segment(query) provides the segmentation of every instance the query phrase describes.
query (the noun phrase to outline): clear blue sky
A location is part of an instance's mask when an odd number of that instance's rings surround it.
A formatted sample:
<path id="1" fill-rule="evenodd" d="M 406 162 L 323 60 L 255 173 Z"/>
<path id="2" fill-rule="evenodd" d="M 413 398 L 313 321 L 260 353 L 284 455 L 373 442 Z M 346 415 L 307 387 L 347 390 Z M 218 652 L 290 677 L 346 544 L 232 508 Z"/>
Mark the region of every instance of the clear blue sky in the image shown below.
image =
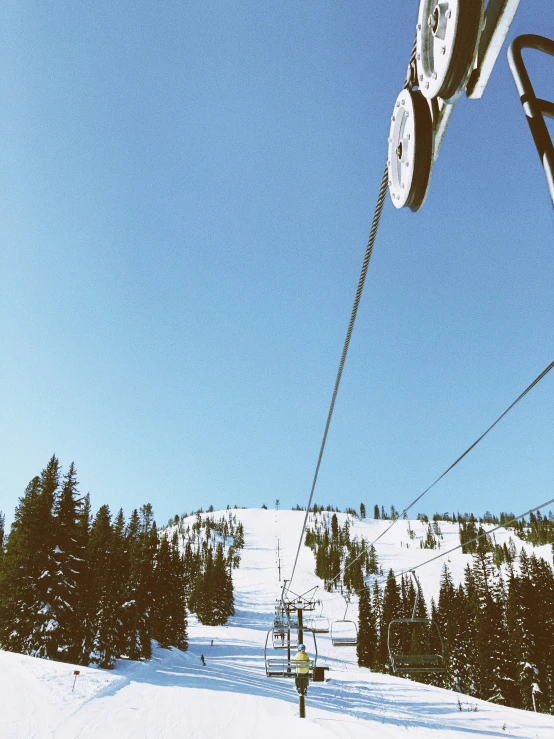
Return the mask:
<path id="1" fill-rule="evenodd" d="M 0 247 L 0 507 L 9 519 L 28 481 L 56 454 L 65 469 L 75 460 L 82 493 L 90 492 L 94 510 L 104 503 L 126 512 L 151 501 L 158 521 L 201 506 L 303 504 L 307 501 L 384 163 L 391 110 L 401 88 L 414 37 L 418 2 L 393 4 L 374 0 L 231 1 L 36 3 L 7 2 L 2 29 L 0 130 L 3 150 Z M 435 169 L 427 202 L 418 214 L 395 210 L 387 199 L 314 499 L 339 505 L 405 504 L 438 476 L 554 358 L 554 229 L 544 177 L 507 64 L 504 48 L 482 101 L 460 100 Z M 419 506 L 417 510 L 521 511 L 554 495 L 554 372 Z M 551 0 L 523 0 L 509 37 L 526 32 L 552 34 L 554 15 Z M 538 93 L 553 98 L 554 61 L 528 54 Z"/>

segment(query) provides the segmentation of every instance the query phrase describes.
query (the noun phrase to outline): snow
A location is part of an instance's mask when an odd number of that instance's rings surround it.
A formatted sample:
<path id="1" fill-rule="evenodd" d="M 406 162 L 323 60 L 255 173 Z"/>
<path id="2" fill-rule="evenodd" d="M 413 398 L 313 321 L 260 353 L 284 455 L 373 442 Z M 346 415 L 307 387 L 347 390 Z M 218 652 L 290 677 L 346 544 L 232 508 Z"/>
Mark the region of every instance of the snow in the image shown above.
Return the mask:
<path id="1" fill-rule="evenodd" d="M 494 705 L 452 692 L 357 668 L 354 647 L 332 647 L 329 634 L 317 634 L 319 664 L 329 665 L 328 682 L 311 684 L 307 698 L 307 718 L 299 723 L 298 698 L 292 681 L 264 676 L 263 648 L 279 590 L 275 543 L 279 537 L 283 571 L 288 574 L 293 563 L 304 513 L 291 511 L 233 510 L 246 529 L 240 569 L 233 572 L 237 615 L 225 627 L 200 626 L 192 616 L 189 623 L 189 652 L 154 648 L 153 658 L 146 663 L 119 660 L 111 672 L 0 652 L 1 739 L 169 739 L 180 737 L 191 739 L 248 739 L 253 736 L 268 739 L 301 736 L 305 739 L 391 739 L 429 737 L 448 739 L 518 737 L 529 739 L 550 739 L 554 734 L 554 717 Z M 416 539 L 407 550 L 406 521 L 401 521 L 375 547 L 384 570 L 409 566 L 434 556 L 438 550 L 420 550 Z M 313 552 L 302 545 L 292 590 L 301 593 L 319 583 L 315 577 Z M 345 603 L 339 596 L 318 590 L 324 602 L 323 615 L 331 619 L 344 618 Z M 428 597 L 436 595 L 442 560 L 418 571 Z M 355 522 L 350 535 L 362 535 L 370 541 L 390 522 Z M 467 557 L 458 552 L 449 555 L 455 580 L 462 576 Z M 456 545 L 457 527 L 441 524 L 445 546 Z M 417 521 L 410 523 L 419 536 L 427 529 Z M 348 610 L 348 618 L 357 619 L 355 603 Z M 200 663 L 201 653 L 207 659 L 205 668 Z"/>

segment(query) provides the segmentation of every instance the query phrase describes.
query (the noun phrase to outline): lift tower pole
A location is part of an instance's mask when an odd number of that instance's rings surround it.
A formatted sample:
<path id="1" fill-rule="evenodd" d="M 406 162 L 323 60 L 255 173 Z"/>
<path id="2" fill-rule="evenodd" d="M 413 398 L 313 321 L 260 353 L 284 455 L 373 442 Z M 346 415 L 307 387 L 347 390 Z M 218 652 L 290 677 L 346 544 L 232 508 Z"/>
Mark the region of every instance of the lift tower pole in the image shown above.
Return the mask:
<path id="1" fill-rule="evenodd" d="M 298 644 L 303 644 L 303 607 L 297 607 L 298 627 Z M 305 718 L 306 714 L 305 709 L 305 692 L 301 691 L 299 695 L 299 718 Z"/>
<path id="2" fill-rule="evenodd" d="M 304 628 L 303 615 L 304 611 L 314 611 L 316 606 L 315 593 L 317 586 L 300 595 L 294 593 L 287 588 L 287 581 L 285 579 L 281 597 L 281 602 L 287 614 L 288 627 L 290 636 L 291 615 L 297 617 L 293 627 L 297 630 L 297 645 L 303 644 L 304 639 Z M 287 645 L 288 653 L 287 672 L 290 676 L 294 667 L 296 687 L 299 694 L 299 718 L 305 718 L 305 698 L 308 689 L 310 668 L 314 671 L 317 658 L 317 647 L 314 636 L 315 657 L 313 662 L 309 659 L 304 663 L 291 660 L 290 651 L 290 637 Z M 288 597 L 284 599 L 287 592 Z"/>

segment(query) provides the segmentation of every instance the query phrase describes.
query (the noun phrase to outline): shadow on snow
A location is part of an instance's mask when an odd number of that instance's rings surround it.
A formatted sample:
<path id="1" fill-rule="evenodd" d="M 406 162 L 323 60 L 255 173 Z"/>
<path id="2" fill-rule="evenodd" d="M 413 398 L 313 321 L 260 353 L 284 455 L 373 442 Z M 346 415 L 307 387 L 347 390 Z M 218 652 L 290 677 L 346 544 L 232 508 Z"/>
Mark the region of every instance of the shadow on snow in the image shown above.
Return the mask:
<path id="1" fill-rule="evenodd" d="M 240 693 L 280 700 L 297 705 L 298 699 L 293 679 L 266 678 L 262 654 L 259 646 L 246 642 L 239 643 L 228 641 L 211 646 L 192 643 L 187 653 L 174 649 L 156 649 L 151 660 L 143 663 L 118 661 L 116 671 L 126 679 L 102 691 L 102 695 L 114 695 L 130 682 L 142 682 L 155 685 Z M 358 719 L 409 728 L 425 728 L 439 731 L 455 731 L 461 734 L 495 737 L 516 737 L 514 734 L 477 727 L 473 729 L 459 724 L 460 719 L 467 721 L 467 714 L 460 714 L 454 699 L 451 704 L 434 700 L 424 692 L 412 682 L 399 680 L 393 689 L 377 680 L 369 685 L 366 681 L 342 680 L 335 675 L 326 683 L 311 684 L 307 700 L 307 710 L 311 706 L 328 712 L 352 716 Z M 200 650 L 206 656 L 206 666 L 200 665 Z M 333 657 L 325 660 L 332 667 Z M 419 696 L 413 695 L 417 689 Z"/>

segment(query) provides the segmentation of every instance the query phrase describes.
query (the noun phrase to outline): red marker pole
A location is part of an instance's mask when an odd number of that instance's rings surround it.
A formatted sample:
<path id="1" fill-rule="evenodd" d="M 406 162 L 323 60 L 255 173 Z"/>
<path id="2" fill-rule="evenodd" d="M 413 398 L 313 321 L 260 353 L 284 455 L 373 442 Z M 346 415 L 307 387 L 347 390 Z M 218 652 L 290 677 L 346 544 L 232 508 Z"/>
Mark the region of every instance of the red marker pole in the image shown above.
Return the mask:
<path id="1" fill-rule="evenodd" d="M 73 692 L 75 685 L 77 676 L 81 675 L 79 670 L 75 670 L 73 673 L 74 677 L 74 684 L 73 682 L 72 692 Z"/>

